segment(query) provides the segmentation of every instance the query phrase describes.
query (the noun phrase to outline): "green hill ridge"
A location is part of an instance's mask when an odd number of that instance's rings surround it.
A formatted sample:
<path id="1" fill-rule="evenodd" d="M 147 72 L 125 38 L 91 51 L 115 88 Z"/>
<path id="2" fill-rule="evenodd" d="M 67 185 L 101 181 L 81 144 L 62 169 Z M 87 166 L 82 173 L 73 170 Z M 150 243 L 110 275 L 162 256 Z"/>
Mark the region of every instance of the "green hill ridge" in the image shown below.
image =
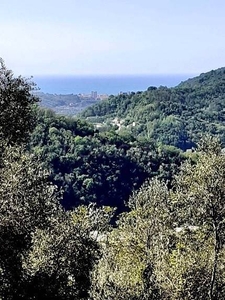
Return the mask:
<path id="1" fill-rule="evenodd" d="M 173 88 L 169 88 L 162 86 L 158 88 L 150 86 L 146 91 L 134 93 L 126 93 L 115 96 L 110 96 L 108 100 L 103 101 L 92 106 L 83 111 L 80 116 L 102 128 L 106 127 L 115 126 L 120 131 L 130 132 L 134 135 L 140 138 L 144 138 L 165 144 L 175 146 L 183 150 L 187 150 L 195 145 L 201 135 L 207 133 L 218 136 L 224 145 L 225 139 L 225 127 L 224 123 L 225 119 L 225 68 L 219 68 L 219 69 L 204 73 L 199 76 L 180 83 L 179 85 Z"/>

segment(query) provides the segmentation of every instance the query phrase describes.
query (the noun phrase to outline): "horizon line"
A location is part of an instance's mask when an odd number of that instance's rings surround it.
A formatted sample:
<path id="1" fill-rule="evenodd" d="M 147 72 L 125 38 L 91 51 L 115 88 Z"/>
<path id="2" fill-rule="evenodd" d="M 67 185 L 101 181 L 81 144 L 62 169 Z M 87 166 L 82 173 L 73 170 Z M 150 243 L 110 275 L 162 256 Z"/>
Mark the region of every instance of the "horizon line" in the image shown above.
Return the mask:
<path id="1" fill-rule="evenodd" d="M 21 76 L 40 77 L 136 77 L 155 76 L 198 76 L 198 74 L 200 75 L 201 73 L 145 73 L 129 74 L 124 73 L 120 74 L 106 74 L 108 73 L 102 74 L 73 74 L 70 73 L 66 74 L 41 74 L 27 75 L 23 75 Z"/>

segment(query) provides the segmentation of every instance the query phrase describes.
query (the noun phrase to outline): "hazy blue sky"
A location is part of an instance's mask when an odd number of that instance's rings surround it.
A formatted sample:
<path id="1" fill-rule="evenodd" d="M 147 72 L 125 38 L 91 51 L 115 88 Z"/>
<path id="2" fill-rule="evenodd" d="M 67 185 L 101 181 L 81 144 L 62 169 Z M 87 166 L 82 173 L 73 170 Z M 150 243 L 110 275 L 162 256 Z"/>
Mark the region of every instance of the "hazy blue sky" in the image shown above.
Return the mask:
<path id="1" fill-rule="evenodd" d="M 196 74 L 225 66 L 225 0 L 60 0 L 48 0 L 42 1 L 32 0 L 1 0 L 0 7 L 0 55 L 5 61 L 7 66 L 17 73 L 24 75 L 57 74 L 154 74 L 177 73 Z"/>

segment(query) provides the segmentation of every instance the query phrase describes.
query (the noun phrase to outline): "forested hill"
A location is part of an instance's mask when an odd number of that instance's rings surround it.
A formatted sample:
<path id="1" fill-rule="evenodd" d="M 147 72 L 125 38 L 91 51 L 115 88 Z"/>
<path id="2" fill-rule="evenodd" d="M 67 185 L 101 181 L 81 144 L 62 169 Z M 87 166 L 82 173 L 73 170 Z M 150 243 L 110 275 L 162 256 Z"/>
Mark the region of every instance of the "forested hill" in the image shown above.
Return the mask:
<path id="1" fill-rule="evenodd" d="M 29 145 L 30 152 L 40 159 L 43 163 L 44 167 L 51 170 L 51 181 L 64 191 L 63 198 L 61 202 L 66 209 L 74 207 L 83 204 L 95 203 L 99 206 L 106 206 L 117 207 L 119 213 L 125 210 L 126 203 L 131 194 L 141 186 L 146 179 L 157 175 L 166 181 L 170 182 L 177 171 L 184 157 L 180 151 L 171 147 L 157 147 L 152 143 L 136 140 L 132 136 L 126 135 L 119 135 L 113 131 L 99 133 L 93 126 L 81 120 L 57 115 L 53 112 L 49 110 L 37 110 L 37 125 L 33 131 Z"/>
<path id="2" fill-rule="evenodd" d="M 82 120 L 57 115 L 49 110 L 42 110 L 37 105 L 39 99 L 32 94 L 34 84 L 21 76 L 15 77 L 0 58 L 0 164 L 0 300 L 110 300 L 145 300 L 149 299 L 166 300 L 225 300 L 225 294 L 225 156 L 218 138 L 206 136 L 199 142 L 196 151 L 185 153 L 174 147 L 150 142 L 145 139 L 139 139 L 126 133 L 111 131 L 99 131 L 92 125 Z M 153 88 L 143 94 L 139 93 L 131 97 L 131 102 L 138 98 L 141 103 L 149 93 L 149 99 L 155 95 L 152 101 L 152 110 L 166 101 L 171 105 L 173 95 L 178 95 L 174 107 L 174 114 L 178 111 L 179 103 L 182 108 L 186 106 L 185 89 L 189 89 L 190 96 L 189 100 L 194 102 L 193 111 L 197 111 L 197 103 L 202 101 L 194 101 L 194 89 L 191 87 L 180 89 Z M 211 99 L 213 88 L 206 88 L 204 94 Z M 172 110 L 167 104 L 160 111 Z M 200 98 L 200 90 L 196 89 L 196 99 Z M 217 90 L 224 88 L 221 83 Z M 182 112 L 176 118 L 183 117 Z M 164 102 L 160 102 L 160 94 Z"/>
<path id="3" fill-rule="evenodd" d="M 216 87 L 224 84 L 225 82 L 225 67 L 214 70 L 213 70 L 209 72 L 200 74 L 199 76 L 192 78 L 180 83 L 178 86 L 179 87 L 192 87 L 196 88 L 197 87 L 199 88 L 205 85 L 208 88 L 216 88 Z"/>
<path id="4" fill-rule="evenodd" d="M 225 68 L 221 68 L 201 75 L 181 83 L 174 88 L 160 87 L 149 87 L 147 91 L 127 94 L 123 94 L 116 96 L 112 96 L 108 99 L 86 109 L 81 116 L 94 123 L 101 123 L 103 126 L 116 125 L 120 131 L 128 131 L 137 136 L 142 136 L 150 140 L 154 140 L 162 143 L 175 146 L 185 150 L 193 146 L 202 134 L 209 133 L 212 135 L 218 135 L 223 143 L 225 143 L 225 127 L 224 123 L 225 119 Z"/>

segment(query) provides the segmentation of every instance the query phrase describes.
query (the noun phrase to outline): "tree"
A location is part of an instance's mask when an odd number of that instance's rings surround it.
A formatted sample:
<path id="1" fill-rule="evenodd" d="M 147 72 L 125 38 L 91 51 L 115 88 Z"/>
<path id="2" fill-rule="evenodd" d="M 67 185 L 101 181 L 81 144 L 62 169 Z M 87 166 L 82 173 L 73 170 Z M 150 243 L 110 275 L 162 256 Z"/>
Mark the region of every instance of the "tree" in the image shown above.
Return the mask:
<path id="1" fill-rule="evenodd" d="M 49 180 L 49 172 L 42 167 L 42 162 L 26 151 L 24 143 L 32 130 L 35 121 L 33 107 L 37 99 L 31 94 L 32 84 L 20 77 L 14 78 L 12 72 L 7 70 L 1 60 L 0 79 L 0 100 L 2 105 L 0 115 L 0 242 L 0 299 L 5 300 L 34 299 L 89 299 L 90 274 L 99 254 L 97 243 L 83 225 L 76 221 L 74 216 L 65 212 L 59 203 L 61 194 Z"/>
<path id="2" fill-rule="evenodd" d="M 89 299 L 89 291 L 91 284 L 91 272 L 100 254 L 97 242 L 85 231 L 83 226 L 79 222 L 75 222 L 73 216 L 69 213 L 65 212 L 57 217 L 53 227 L 43 230 L 38 229 L 33 233 L 32 242 L 33 244 L 23 262 L 23 266 L 25 271 L 26 279 L 25 299 L 61 299 L 69 300 L 78 299 L 80 300 Z"/>
<path id="3" fill-rule="evenodd" d="M 165 299 L 163 290 L 160 287 L 160 281 L 156 276 L 161 265 L 162 258 L 164 254 L 168 240 L 170 228 L 170 220 L 168 217 L 169 212 L 168 207 L 168 190 L 165 184 L 161 183 L 157 179 L 153 179 L 142 186 L 140 190 L 131 197 L 129 203 L 130 212 L 122 214 L 118 222 L 118 227 L 113 230 L 103 240 L 103 255 L 94 273 L 93 288 L 92 292 L 94 300 L 103 299 L 114 299 L 118 300 L 127 299 L 139 300 L 158 299 Z"/>
<path id="4" fill-rule="evenodd" d="M 224 233 L 225 215 L 224 201 L 225 197 L 225 156 L 218 141 L 213 138 L 207 138 L 202 140 L 197 151 L 193 155 L 192 160 L 182 165 L 180 174 L 178 174 L 171 190 L 164 184 L 154 179 L 143 186 L 129 201 L 130 212 L 122 214 L 118 222 L 117 227 L 103 239 L 103 256 L 94 273 L 93 297 L 95 300 L 102 299 L 143 299 L 194 300 L 198 299 L 221 300 L 225 297 L 224 265 L 225 261 L 225 237 Z"/>
<path id="5" fill-rule="evenodd" d="M 224 253 L 225 237 L 224 233 L 225 227 L 225 157 L 220 144 L 216 138 L 211 138 L 207 137 L 202 140 L 196 153 L 197 157 L 196 166 L 189 162 L 183 165 L 181 172 L 176 178 L 175 191 L 173 195 L 174 207 L 177 214 L 177 224 L 182 227 L 193 226 L 198 226 L 200 232 L 208 242 L 208 250 L 211 254 L 208 261 L 208 266 L 210 271 L 210 275 L 207 279 L 208 295 L 205 295 L 205 299 L 224 299 L 225 294 L 224 281 L 220 279 L 224 277 L 222 265 L 224 264 Z"/>
<path id="6" fill-rule="evenodd" d="M 1 106 L 0 115 L 0 136 L 2 140 L 7 139 L 8 143 L 12 144 L 19 143 L 27 141 L 28 136 L 32 131 L 35 125 L 35 107 L 34 105 L 38 102 L 38 98 L 33 95 L 32 92 L 35 88 L 35 84 L 28 79 L 26 79 L 20 76 L 18 77 L 14 77 L 13 72 L 7 69 L 2 59 L 0 59 L 0 102 Z"/>
<path id="7" fill-rule="evenodd" d="M 55 187 L 48 183 L 48 175 L 32 157 L 25 153 L 22 147 L 14 147 L 10 146 L 6 147 L 4 146 L 5 150 L 1 154 L 0 185 L 0 241 L 0 279 L 1 283 L 0 294 L 3 299 L 16 299 L 20 294 L 19 290 L 24 278 L 22 265 L 22 261 L 25 256 L 27 251 L 32 245 L 32 235 L 35 230 L 48 228 L 52 222 L 52 217 L 58 209 L 57 201 L 57 197 L 55 193 Z"/>
<path id="8" fill-rule="evenodd" d="M 2 154 L 2 162 L 0 172 L 0 299 L 24 299 L 88 299 L 91 282 L 91 272 L 99 256 L 99 248 L 97 242 L 92 236 L 92 232 L 100 227 L 103 228 L 107 222 L 108 213 L 99 212 L 95 210 L 84 210 L 83 215 L 81 209 L 73 212 L 64 212 L 59 203 L 60 194 L 55 187 L 48 180 L 49 175 L 35 158 L 24 152 L 23 148 L 8 146 Z M 90 216 L 88 212 L 92 212 Z"/>

